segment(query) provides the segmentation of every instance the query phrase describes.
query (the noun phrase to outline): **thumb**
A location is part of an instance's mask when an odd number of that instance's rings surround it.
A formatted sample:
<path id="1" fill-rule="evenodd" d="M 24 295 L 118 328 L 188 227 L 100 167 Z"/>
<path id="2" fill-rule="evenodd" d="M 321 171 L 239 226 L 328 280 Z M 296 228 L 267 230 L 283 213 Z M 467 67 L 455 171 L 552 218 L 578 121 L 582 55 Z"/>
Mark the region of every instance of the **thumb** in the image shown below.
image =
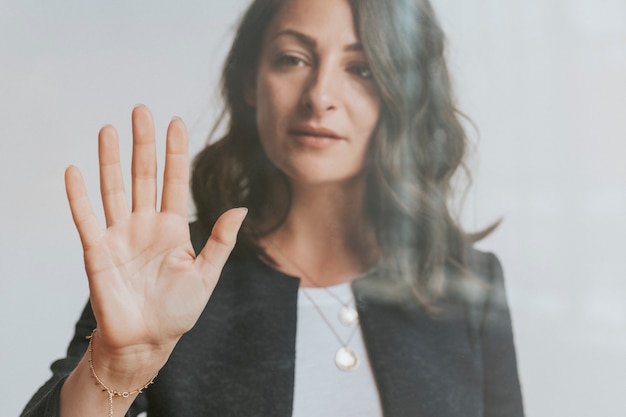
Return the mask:
<path id="1" fill-rule="evenodd" d="M 238 232 L 248 212 L 248 208 L 235 208 L 229 210 L 221 215 L 216 222 L 214 226 L 210 237 L 202 250 L 198 256 L 197 261 L 201 262 L 201 270 L 206 268 L 214 270 L 216 280 L 235 245 Z M 211 273 L 203 275 L 208 277 L 214 275 Z"/>

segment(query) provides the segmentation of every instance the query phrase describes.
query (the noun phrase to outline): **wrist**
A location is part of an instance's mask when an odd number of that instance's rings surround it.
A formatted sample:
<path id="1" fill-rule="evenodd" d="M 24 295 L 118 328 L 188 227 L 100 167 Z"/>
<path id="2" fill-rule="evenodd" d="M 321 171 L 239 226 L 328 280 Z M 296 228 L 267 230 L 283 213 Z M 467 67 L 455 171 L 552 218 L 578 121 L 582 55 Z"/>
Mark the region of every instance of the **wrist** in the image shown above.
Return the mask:
<path id="1" fill-rule="evenodd" d="M 153 382 L 159 371 L 166 362 L 172 349 L 161 347 L 146 346 L 146 345 L 130 347 L 112 352 L 104 348 L 96 328 L 88 338 L 89 342 L 86 357 L 92 377 L 102 389 L 114 395 L 128 397 L 129 393 L 135 394 L 141 391 Z"/>

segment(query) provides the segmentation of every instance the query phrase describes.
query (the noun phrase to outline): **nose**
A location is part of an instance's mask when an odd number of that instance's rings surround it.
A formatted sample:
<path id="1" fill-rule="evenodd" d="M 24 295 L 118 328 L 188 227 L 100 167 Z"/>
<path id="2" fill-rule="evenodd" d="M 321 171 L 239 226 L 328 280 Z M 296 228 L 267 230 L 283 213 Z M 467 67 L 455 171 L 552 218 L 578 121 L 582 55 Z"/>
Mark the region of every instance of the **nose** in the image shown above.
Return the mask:
<path id="1" fill-rule="evenodd" d="M 327 64 L 322 65 L 320 64 L 311 72 L 304 90 L 302 98 L 302 103 L 303 107 L 315 115 L 320 116 L 337 108 L 340 86 L 338 80 L 338 71 Z"/>

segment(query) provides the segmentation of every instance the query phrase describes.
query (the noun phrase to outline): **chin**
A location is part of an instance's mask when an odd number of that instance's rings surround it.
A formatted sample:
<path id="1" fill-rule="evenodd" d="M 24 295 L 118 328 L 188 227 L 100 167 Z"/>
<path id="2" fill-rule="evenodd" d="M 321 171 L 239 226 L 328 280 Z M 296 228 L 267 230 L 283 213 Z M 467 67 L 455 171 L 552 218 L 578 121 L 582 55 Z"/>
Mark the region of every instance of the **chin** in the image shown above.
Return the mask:
<path id="1" fill-rule="evenodd" d="M 300 169 L 283 171 L 292 186 L 298 185 L 309 186 L 353 186 L 358 182 L 364 180 L 365 176 L 361 172 L 343 173 L 338 172 L 332 169 L 320 169 L 302 170 L 300 166 Z"/>

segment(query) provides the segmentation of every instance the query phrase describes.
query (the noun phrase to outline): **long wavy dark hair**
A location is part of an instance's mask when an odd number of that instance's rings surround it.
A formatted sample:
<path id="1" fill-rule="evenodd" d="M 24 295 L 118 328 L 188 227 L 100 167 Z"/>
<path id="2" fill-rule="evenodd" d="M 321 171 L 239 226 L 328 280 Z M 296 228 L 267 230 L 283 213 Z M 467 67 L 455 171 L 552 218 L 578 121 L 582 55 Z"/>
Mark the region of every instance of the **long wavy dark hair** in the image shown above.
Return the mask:
<path id="1" fill-rule="evenodd" d="M 357 31 L 379 92 L 381 103 L 380 119 L 371 141 L 365 209 L 375 228 L 383 264 L 394 278 L 407 285 L 422 306 L 431 306 L 441 292 L 446 277 L 465 272 L 467 247 L 492 230 L 470 235 L 462 230 L 449 207 L 453 189 L 452 178 L 458 170 L 466 172 L 464 163 L 468 142 L 460 120 L 462 116 L 456 107 L 445 57 L 445 37 L 428 0 L 350 0 Z M 199 153 L 193 162 L 192 191 L 197 211 L 197 221 L 208 231 L 222 212 L 233 207 L 246 206 L 250 211 L 240 235 L 236 252 L 268 258 L 256 240 L 272 230 L 255 229 L 255 222 L 262 218 L 270 206 L 268 201 L 270 181 L 278 172 L 262 150 L 257 130 L 254 110 L 244 102 L 245 81 L 255 74 L 264 32 L 285 0 L 255 0 L 244 14 L 222 72 L 222 94 L 225 102 L 222 118 L 227 124 L 226 133 Z M 288 214 L 287 205 L 282 220 Z"/>

